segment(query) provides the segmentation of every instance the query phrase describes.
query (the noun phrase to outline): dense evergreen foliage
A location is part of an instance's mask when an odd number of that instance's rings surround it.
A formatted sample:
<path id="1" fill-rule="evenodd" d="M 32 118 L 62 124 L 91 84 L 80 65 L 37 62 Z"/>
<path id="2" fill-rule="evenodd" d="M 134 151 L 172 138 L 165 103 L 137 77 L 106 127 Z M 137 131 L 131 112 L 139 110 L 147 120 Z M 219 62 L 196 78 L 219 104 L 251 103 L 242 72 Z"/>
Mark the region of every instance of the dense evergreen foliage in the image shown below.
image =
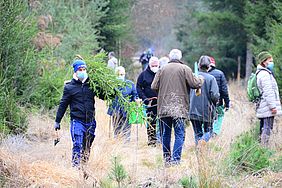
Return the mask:
<path id="1" fill-rule="evenodd" d="M 0 3 L 0 83 L 1 87 L 0 100 L 0 130 L 2 130 L 6 133 L 12 132 L 13 133 L 18 133 L 24 131 L 26 127 L 25 115 L 23 111 L 19 106 L 22 98 L 29 94 L 29 90 L 35 82 L 35 79 L 37 75 L 36 58 L 35 50 L 32 46 L 31 42 L 36 33 L 36 26 L 33 18 L 28 11 L 28 7 L 27 4 L 19 0 L 7 1 L 1 0 Z"/>
<path id="2" fill-rule="evenodd" d="M 45 0 L 39 1 L 22 1 L 18 0 L 8 1 L 1 0 L 0 37 L 1 44 L 0 49 L 1 58 L 0 65 L 1 88 L 3 88 L 0 97 L 0 129 L 7 133 L 11 132 L 16 133 L 24 131 L 26 127 L 26 116 L 19 104 L 25 107 L 34 105 L 43 108 L 51 109 L 58 105 L 63 89 L 64 81 L 72 78 L 72 70 L 71 65 L 76 54 L 80 54 L 83 56 L 93 55 L 102 48 L 118 51 L 120 47 L 119 43 L 130 33 L 129 14 L 131 0 L 124 0 L 122 5 L 119 1 L 90 0 L 50 1 Z"/>
<path id="3" fill-rule="evenodd" d="M 259 1 L 245 0 L 234 1 L 228 0 L 204 0 L 197 2 L 191 0 L 192 6 L 187 6 L 187 14 L 184 22 L 179 25 L 177 34 L 178 40 L 182 43 L 188 62 L 193 62 L 197 60 L 201 54 L 205 54 L 214 56 L 218 64 L 218 67 L 224 70 L 227 75 L 234 78 L 237 73 L 237 63 L 238 57 L 241 57 L 241 61 L 243 65 L 241 71 L 244 71 L 246 67 L 243 62 L 246 62 L 247 50 L 250 50 L 254 61 L 256 55 L 263 50 L 267 50 L 273 52 L 277 59 L 281 53 L 277 46 L 277 42 L 280 38 L 278 33 L 281 25 L 281 2 L 277 0 L 273 1 L 267 0 L 269 1 L 257 0 Z M 256 61 L 253 64 L 253 69 L 255 69 Z M 276 68 L 280 66 L 278 60 Z"/>
<path id="4" fill-rule="evenodd" d="M 114 51 L 119 52 L 121 49 L 125 44 L 132 36 L 132 26 L 130 18 L 130 14 L 131 8 L 134 2 L 134 0 L 109 0 L 105 10 L 106 12 L 105 16 L 102 17 L 99 29 L 100 33 L 100 37 L 98 41 L 100 42 L 100 46 L 107 51 Z"/>

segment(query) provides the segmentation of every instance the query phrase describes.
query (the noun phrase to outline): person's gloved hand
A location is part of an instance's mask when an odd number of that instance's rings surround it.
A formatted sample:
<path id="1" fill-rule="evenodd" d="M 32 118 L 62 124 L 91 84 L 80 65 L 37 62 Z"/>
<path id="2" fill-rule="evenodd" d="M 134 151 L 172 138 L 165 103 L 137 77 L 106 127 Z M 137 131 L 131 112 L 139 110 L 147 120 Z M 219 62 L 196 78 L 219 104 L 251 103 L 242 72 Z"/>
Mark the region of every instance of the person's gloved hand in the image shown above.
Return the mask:
<path id="1" fill-rule="evenodd" d="M 54 127 L 55 131 L 60 130 L 60 123 L 55 122 L 55 123 Z"/>
<path id="2" fill-rule="evenodd" d="M 149 100 L 147 99 L 145 99 L 144 102 L 145 105 L 148 105 L 149 104 Z"/>
<path id="3" fill-rule="evenodd" d="M 225 107 L 225 110 L 223 111 L 227 112 L 229 109 L 229 107 Z"/>

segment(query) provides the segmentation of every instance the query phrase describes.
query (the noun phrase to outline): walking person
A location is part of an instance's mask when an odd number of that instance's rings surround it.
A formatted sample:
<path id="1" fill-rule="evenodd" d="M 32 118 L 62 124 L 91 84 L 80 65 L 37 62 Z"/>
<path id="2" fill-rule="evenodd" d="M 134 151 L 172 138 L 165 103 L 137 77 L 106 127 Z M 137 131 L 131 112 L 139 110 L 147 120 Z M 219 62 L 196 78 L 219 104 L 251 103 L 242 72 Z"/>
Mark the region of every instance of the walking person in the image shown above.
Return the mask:
<path id="1" fill-rule="evenodd" d="M 175 164 L 179 164 L 181 160 L 182 147 L 184 142 L 185 135 L 184 124 L 184 120 L 188 117 L 189 101 L 189 94 L 191 89 L 197 89 L 201 87 L 203 83 L 203 78 L 197 77 L 195 76 L 190 68 L 181 61 L 182 56 L 182 52 L 177 49 L 172 49 L 169 54 L 170 62 L 165 66 L 157 72 L 151 86 L 158 94 L 157 113 L 160 118 L 160 123 L 163 130 L 163 136 L 162 140 L 163 146 L 163 154 L 165 165 Z M 174 128 L 175 140 L 173 150 L 171 153 L 171 136 L 172 128 Z"/>
<path id="2" fill-rule="evenodd" d="M 73 64 L 74 73 L 73 78 L 70 82 L 65 83 L 63 94 L 60 103 L 56 116 L 55 123 L 54 127 L 56 131 L 60 130 L 60 123 L 69 105 L 70 107 L 70 128 L 71 136 L 73 144 L 72 153 L 72 166 L 80 168 L 81 162 L 87 162 L 89 158 L 91 146 L 94 140 L 95 136 L 96 123 L 95 116 L 95 101 L 94 97 L 96 96 L 103 100 L 105 96 L 101 95 L 102 92 L 95 93 L 90 89 L 89 80 L 87 73 L 87 68 L 86 63 L 82 60 L 75 60 Z M 102 91 L 102 90 L 97 88 L 98 90 Z"/>
<path id="3" fill-rule="evenodd" d="M 148 66 L 150 58 L 153 57 L 153 52 L 151 48 L 148 48 L 146 52 L 145 50 L 140 57 L 139 60 L 140 64 L 141 62 L 142 67 L 142 71 L 146 70 L 146 69 Z"/>
<path id="4" fill-rule="evenodd" d="M 260 122 L 260 141 L 262 145 L 266 146 L 269 144 L 269 140 L 273 127 L 274 121 L 274 117 L 282 114 L 278 86 L 275 77 L 273 76 L 273 72 L 274 64 L 272 55 L 268 51 L 264 51 L 259 53 L 257 57 L 258 64 L 256 73 L 257 75 L 257 85 L 261 95 L 260 99 L 257 106 L 256 113 L 257 118 L 259 118 Z"/>
<path id="5" fill-rule="evenodd" d="M 113 52 L 109 52 L 108 57 L 109 58 L 107 66 L 110 68 L 112 68 L 114 71 L 117 66 L 118 68 L 118 61 L 116 57 L 115 58 L 115 53 Z"/>
<path id="6" fill-rule="evenodd" d="M 113 117 L 112 118 L 113 122 L 114 134 L 115 138 L 120 137 L 118 136 L 125 138 L 126 142 L 130 141 L 131 126 L 128 121 L 128 115 L 126 110 L 123 105 L 122 103 L 121 105 L 119 99 L 116 95 L 116 97 L 112 103 L 108 110 L 108 114 Z M 124 103 L 125 102 L 132 102 L 136 100 L 137 98 L 137 93 L 135 85 L 132 81 L 125 79 L 126 71 L 125 73 L 125 68 L 121 66 L 118 66 L 115 71 L 117 76 L 119 80 L 123 81 L 125 83 L 124 87 L 118 88 L 122 93 Z M 128 100 L 129 101 L 124 101 L 124 100 Z"/>
<path id="7" fill-rule="evenodd" d="M 207 56 L 201 56 L 199 60 L 199 75 L 204 76 L 204 82 L 201 88 L 201 94 L 197 97 L 195 90 L 191 90 L 190 101 L 190 105 L 189 116 L 192 123 L 194 132 L 195 142 L 197 145 L 199 140 L 203 140 L 207 142 L 211 138 L 212 132 L 212 125 L 214 120 L 215 114 L 216 103 L 217 103 L 220 96 L 218 86 L 215 77 L 207 73 L 210 65 L 210 58 Z"/>
<path id="8" fill-rule="evenodd" d="M 223 72 L 220 70 L 216 68 L 216 63 L 214 58 L 213 57 L 209 57 L 210 59 L 210 63 L 208 71 L 209 74 L 215 77 L 216 81 L 218 85 L 220 97 L 216 107 L 216 115 L 215 120 L 213 124 L 213 132 L 215 135 L 219 135 L 222 129 L 222 124 L 225 112 L 229 110 L 230 105 L 230 101 L 229 96 L 227 83 L 226 78 Z"/>
<path id="9" fill-rule="evenodd" d="M 168 64 L 169 60 L 169 58 L 165 56 L 163 57 L 162 57 L 159 59 L 160 63 L 160 69 L 164 67 L 164 66 Z"/>
<path id="10" fill-rule="evenodd" d="M 141 98 L 143 102 L 147 107 L 146 111 L 148 123 L 147 125 L 148 145 L 151 146 L 155 147 L 156 146 L 157 138 L 156 133 L 157 113 L 157 92 L 151 89 L 151 85 L 154 79 L 156 73 L 159 69 L 159 63 L 160 65 L 158 58 L 153 56 L 154 57 L 151 57 L 149 61 L 149 65 L 146 70 L 145 70 L 138 76 L 137 83 L 137 90 L 139 98 Z"/>

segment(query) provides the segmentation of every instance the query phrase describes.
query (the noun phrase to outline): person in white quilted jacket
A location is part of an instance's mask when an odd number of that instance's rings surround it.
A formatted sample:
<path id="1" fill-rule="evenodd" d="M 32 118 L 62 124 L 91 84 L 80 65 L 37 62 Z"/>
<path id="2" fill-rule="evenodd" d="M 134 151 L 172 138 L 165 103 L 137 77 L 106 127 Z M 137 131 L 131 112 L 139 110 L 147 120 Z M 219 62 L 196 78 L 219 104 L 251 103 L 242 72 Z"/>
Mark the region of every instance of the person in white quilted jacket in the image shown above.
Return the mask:
<path id="1" fill-rule="evenodd" d="M 256 110 L 256 115 L 260 120 L 260 141 L 262 145 L 267 146 L 269 142 L 269 138 L 272 130 L 273 129 L 274 117 L 282 114 L 278 86 L 274 76 L 273 77 L 273 72 L 274 64 L 272 55 L 268 52 L 264 51 L 259 53 L 257 57 L 258 64 L 256 73 L 257 75 L 257 82 L 258 88 L 262 96 Z"/>

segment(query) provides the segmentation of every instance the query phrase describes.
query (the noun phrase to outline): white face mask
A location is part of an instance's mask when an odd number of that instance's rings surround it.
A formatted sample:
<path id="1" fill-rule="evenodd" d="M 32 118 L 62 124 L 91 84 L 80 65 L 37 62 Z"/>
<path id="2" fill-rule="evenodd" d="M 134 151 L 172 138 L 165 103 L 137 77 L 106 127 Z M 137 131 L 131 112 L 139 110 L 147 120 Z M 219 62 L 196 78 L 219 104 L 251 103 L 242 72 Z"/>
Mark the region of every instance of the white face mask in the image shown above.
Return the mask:
<path id="1" fill-rule="evenodd" d="M 151 71 L 155 73 L 159 70 L 159 67 L 150 67 Z"/>
<path id="2" fill-rule="evenodd" d="M 118 76 L 118 79 L 124 81 L 125 79 L 125 75 L 122 75 Z"/>

